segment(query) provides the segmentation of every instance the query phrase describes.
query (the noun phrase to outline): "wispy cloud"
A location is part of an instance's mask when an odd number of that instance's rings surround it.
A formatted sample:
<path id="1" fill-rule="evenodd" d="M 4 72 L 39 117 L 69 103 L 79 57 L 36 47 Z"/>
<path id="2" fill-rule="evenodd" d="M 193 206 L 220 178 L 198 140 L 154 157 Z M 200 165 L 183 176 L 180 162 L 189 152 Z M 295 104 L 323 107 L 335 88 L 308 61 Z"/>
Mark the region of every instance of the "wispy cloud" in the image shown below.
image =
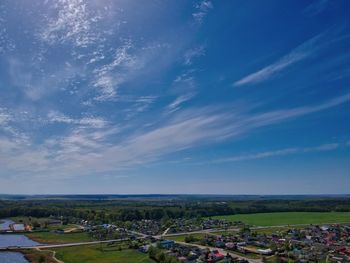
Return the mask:
<path id="1" fill-rule="evenodd" d="M 192 65 L 194 59 L 202 56 L 205 55 L 205 47 L 202 45 L 188 50 L 187 50 L 184 55 L 184 64 L 188 66 L 188 65 Z"/>
<path id="2" fill-rule="evenodd" d="M 7 144 L 2 141 L 3 145 L 7 147 L 0 157 L 2 169 L 26 173 L 43 173 L 54 176 L 68 175 L 72 176 L 116 171 L 122 169 L 135 167 L 139 165 L 154 162 L 172 153 L 205 144 L 210 144 L 236 138 L 249 133 L 259 128 L 277 124 L 284 121 L 337 106 L 350 100 L 350 93 L 317 105 L 265 112 L 256 113 L 231 111 L 227 109 L 209 107 L 185 110 L 180 111 L 169 118 L 160 122 L 157 126 L 147 127 L 134 133 L 130 133 L 121 140 L 113 137 L 121 132 L 120 128 L 104 124 L 100 125 L 99 121 L 87 119 L 76 119 L 55 115 L 51 116 L 52 121 L 68 123 L 76 126 L 70 133 L 47 140 L 43 144 L 35 146 L 31 144 L 25 145 L 10 140 Z M 236 161 L 299 153 L 336 150 L 340 144 L 325 144 L 316 147 L 302 148 L 292 148 L 232 157 L 229 161 Z M 114 139 L 110 140 L 111 135 Z"/>
<path id="3" fill-rule="evenodd" d="M 52 123 L 57 123 L 74 124 L 82 126 L 90 127 L 95 128 L 103 128 L 108 125 L 107 124 L 107 120 L 106 122 L 103 118 L 93 117 L 84 117 L 80 119 L 75 119 L 67 116 L 59 112 L 55 111 L 50 111 L 48 114 L 48 121 Z"/>
<path id="4" fill-rule="evenodd" d="M 213 7 L 213 5 L 211 1 L 207 0 L 203 0 L 194 6 L 196 10 L 192 15 L 194 19 L 197 24 L 202 24 L 205 17 L 208 13 Z"/>
<path id="5" fill-rule="evenodd" d="M 16 46 L 14 42 L 9 35 L 6 26 L 6 18 L 5 20 L 6 10 L 5 5 L 4 3 L 0 3 L 0 54 L 7 52 L 12 51 L 16 48 Z"/>
<path id="6" fill-rule="evenodd" d="M 44 28 L 40 35 L 43 41 L 51 44 L 64 43 L 68 41 L 72 42 L 76 47 L 85 47 L 99 39 L 99 32 L 95 30 L 92 30 L 95 24 L 102 19 L 102 15 L 92 14 L 91 8 L 88 8 L 87 3 L 82 0 L 59 0 L 54 6 L 53 4 L 54 9 L 57 13 L 57 16 L 48 18 L 47 24 L 44 24 Z"/>
<path id="7" fill-rule="evenodd" d="M 323 35 L 322 34 L 316 36 L 312 38 L 300 45 L 284 56 L 273 63 L 255 72 L 248 75 L 237 81 L 232 84 L 235 86 L 240 86 L 260 83 L 269 79 L 273 77 L 278 73 L 290 66 L 307 58 L 314 54 L 315 51 L 319 49 L 320 41 Z"/>
<path id="8" fill-rule="evenodd" d="M 3 108 L 0 108 L 0 124 L 1 126 L 7 124 L 11 117 L 10 116 L 7 112 L 7 110 Z"/>
<path id="9" fill-rule="evenodd" d="M 39 64 L 30 63 L 32 61 L 23 60 L 13 57 L 8 57 L 9 73 L 11 84 L 15 87 L 29 99 L 33 101 L 37 101 L 43 98 L 51 95 L 58 91 L 66 89 L 74 78 L 82 73 L 80 68 L 71 65 L 65 62 L 58 65 L 47 65 L 49 69 L 43 70 Z"/>
<path id="10" fill-rule="evenodd" d="M 193 98 L 196 95 L 193 93 L 188 93 L 190 94 L 181 95 L 176 98 L 172 103 L 168 105 L 167 110 L 170 113 L 174 112 L 180 109 L 180 105 Z"/>
<path id="11" fill-rule="evenodd" d="M 338 149 L 341 145 L 338 143 L 332 143 L 330 144 L 323 144 L 318 146 L 312 147 L 305 147 L 289 148 L 270 151 L 261 152 L 257 153 L 247 154 L 238 155 L 214 160 L 212 162 L 216 163 L 229 162 L 237 162 L 244 161 L 261 159 L 274 157 L 290 155 L 295 154 L 310 153 L 315 152 L 332 151 Z"/>
<path id="12" fill-rule="evenodd" d="M 134 167 L 137 165 L 155 161 L 163 157 L 168 154 L 193 147 L 202 144 L 209 144 L 234 138 L 250 132 L 258 128 L 279 123 L 288 119 L 323 110 L 330 108 L 350 100 L 350 94 L 315 106 L 303 107 L 266 113 L 250 114 L 225 112 L 217 112 L 217 110 L 209 108 L 205 108 L 180 112 L 169 121 L 162 125 L 150 131 L 140 134 L 132 135 L 122 143 L 105 149 L 101 153 L 101 158 L 94 156 L 93 160 L 89 160 L 83 161 L 96 167 L 91 169 L 115 169 L 117 163 L 119 167 Z M 317 151 L 325 151 L 337 148 L 338 144 L 326 144 L 315 147 L 302 149 L 304 152 Z M 279 154 L 284 154 L 295 151 L 295 149 L 289 149 L 279 152 Z M 262 155 L 270 155 L 266 153 Z"/>
<path id="13" fill-rule="evenodd" d="M 329 0 L 314 0 L 313 2 L 306 7 L 303 11 L 303 13 L 307 16 L 313 16 L 318 14 L 324 11 L 328 5 L 329 4 Z"/>
<path id="14" fill-rule="evenodd" d="M 122 46 L 117 48 L 111 62 L 100 67 L 95 68 L 93 71 L 96 77 L 93 85 L 99 92 L 101 94 L 94 99 L 100 101 L 111 100 L 115 99 L 119 85 L 124 82 L 125 76 L 127 70 L 132 68 L 136 63 L 136 58 L 130 54 L 130 50 L 133 46 L 130 40 L 127 40 Z"/>

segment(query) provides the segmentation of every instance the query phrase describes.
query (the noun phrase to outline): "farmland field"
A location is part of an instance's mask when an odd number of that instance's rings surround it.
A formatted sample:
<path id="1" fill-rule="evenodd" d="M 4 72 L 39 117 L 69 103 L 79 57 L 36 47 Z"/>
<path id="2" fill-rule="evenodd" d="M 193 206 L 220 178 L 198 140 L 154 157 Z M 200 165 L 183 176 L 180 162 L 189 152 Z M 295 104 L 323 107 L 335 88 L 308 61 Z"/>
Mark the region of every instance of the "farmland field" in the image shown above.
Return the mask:
<path id="1" fill-rule="evenodd" d="M 218 219 L 225 219 L 231 221 L 241 221 L 247 224 L 257 226 L 271 226 L 286 225 L 309 224 L 337 223 L 345 223 L 350 222 L 350 212 L 278 212 L 274 213 L 268 213 L 246 214 L 226 215 L 222 216 L 218 216 L 212 217 Z"/>
<path id="2" fill-rule="evenodd" d="M 56 253 L 56 257 L 61 260 L 68 263 L 91 263 L 95 262 L 104 263 L 113 263 L 117 262 L 130 263 L 152 263 L 156 262 L 150 259 L 149 259 L 148 255 L 139 252 L 135 250 L 124 250 L 120 251 L 116 250 L 101 250 L 99 245 L 95 245 L 93 246 L 89 246 L 71 247 L 55 249 Z"/>

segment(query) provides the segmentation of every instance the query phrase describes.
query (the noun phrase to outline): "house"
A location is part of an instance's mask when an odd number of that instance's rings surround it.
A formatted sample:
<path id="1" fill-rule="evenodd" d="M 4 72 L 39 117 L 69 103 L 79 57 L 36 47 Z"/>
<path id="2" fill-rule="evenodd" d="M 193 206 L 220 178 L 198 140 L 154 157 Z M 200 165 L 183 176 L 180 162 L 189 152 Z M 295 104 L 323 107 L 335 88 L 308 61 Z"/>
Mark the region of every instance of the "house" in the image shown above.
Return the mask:
<path id="1" fill-rule="evenodd" d="M 225 246 L 225 242 L 224 242 L 220 240 L 216 241 L 215 242 L 215 247 L 222 248 L 226 247 Z"/>
<path id="2" fill-rule="evenodd" d="M 13 231 L 25 231 L 25 225 L 23 224 L 12 224 L 12 227 Z"/>
<path id="3" fill-rule="evenodd" d="M 207 262 L 216 262 L 224 258 L 225 256 L 218 251 L 219 250 L 215 250 L 209 253 L 207 258 Z"/>
<path id="4" fill-rule="evenodd" d="M 141 246 L 139 249 L 139 251 L 143 253 L 147 253 L 149 251 L 150 245 L 143 245 L 145 246 Z"/>
<path id="5" fill-rule="evenodd" d="M 55 233 L 60 234 L 64 234 L 64 230 L 62 229 L 58 229 L 54 231 Z"/>
<path id="6" fill-rule="evenodd" d="M 225 244 L 226 248 L 231 249 L 235 249 L 236 247 L 235 243 L 231 242 L 228 242 Z"/>
<path id="7" fill-rule="evenodd" d="M 160 241 L 160 247 L 162 248 L 169 249 L 173 247 L 175 243 L 173 240 L 164 240 Z"/>
<path id="8" fill-rule="evenodd" d="M 257 252 L 262 255 L 271 255 L 272 254 L 272 250 L 270 249 L 257 249 Z"/>

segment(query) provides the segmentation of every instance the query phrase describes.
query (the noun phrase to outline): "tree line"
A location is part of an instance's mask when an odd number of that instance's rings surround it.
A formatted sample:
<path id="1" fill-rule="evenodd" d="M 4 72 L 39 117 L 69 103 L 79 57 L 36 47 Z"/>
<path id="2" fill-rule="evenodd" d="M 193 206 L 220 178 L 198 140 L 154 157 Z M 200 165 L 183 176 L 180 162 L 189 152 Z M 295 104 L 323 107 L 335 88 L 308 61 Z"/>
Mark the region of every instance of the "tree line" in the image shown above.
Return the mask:
<path id="1" fill-rule="evenodd" d="M 32 201 L 28 200 L 16 201 L 0 201 L 0 218 L 20 216 L 43 217 L 55 216 L 58 217 L 72 217 L 87 220 L 108 223 L 119 221 L 128 221 L 145 219 L 160 220 L 166 218 L 174 219 L 177 218 L 185 218 L 208 217 L 218 215 L 238 214 L 247 213 L 280 212 L 327 212 L 331 211 L 350 212 L 350 199 L 343 199 L 297 200 L 262 200 L 238 201 L 216 202 L 209 201 L 193 202 L 188 201 L 178 202 L 180 201 L 163 203 L 157 202 L 129 201 L 125 202 L 121 201 L 94 201 L 64 200 L 40 200 Z"/>

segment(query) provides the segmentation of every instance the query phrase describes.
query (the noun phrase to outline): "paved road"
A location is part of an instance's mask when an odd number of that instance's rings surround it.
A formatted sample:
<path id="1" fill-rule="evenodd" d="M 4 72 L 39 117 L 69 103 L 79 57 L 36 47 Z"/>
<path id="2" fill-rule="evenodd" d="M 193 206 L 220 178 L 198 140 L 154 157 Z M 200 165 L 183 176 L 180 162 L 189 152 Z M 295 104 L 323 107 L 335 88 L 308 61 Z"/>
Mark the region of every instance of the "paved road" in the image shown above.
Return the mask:
<path id="1" fill-rule="evenodd" d="M 170 229 L 171 228 L 167 228 L 162 234 L 162 236 L 165 236 Z"/>
<path id="2" fill-rule="evenodd" d="M 203 233 L 203 234 L 215 232 L 230 231 L 239 231 L 239 229 L 235 228 L 231 228 L 227 229 L 209 229 L 194 231 L 190 232 L 186 232 L 174 233 L 162 235 L 163 237 L 178 236 L 184 235 L 197 234 Z M 159 237 L 158 235 L 157 237 Z"/>
<path id="3" fill-rule="evenodd" d="M 2 249 L 5 250 L 18 250 L 19 248 L 22 249 L 48 249 L 52 248 L 69 247 L 77 246 L 90 245 L 106 243 L 115 242 L 125 241 L 131 239 L 126 238 L 124 239 L 118 239 L 99 241 L 82 242 L 74 243 L 57 244 L 51 245 L 47 245 L 29 246 L 19 246 L 21 247 L 13 246 Z"/>

